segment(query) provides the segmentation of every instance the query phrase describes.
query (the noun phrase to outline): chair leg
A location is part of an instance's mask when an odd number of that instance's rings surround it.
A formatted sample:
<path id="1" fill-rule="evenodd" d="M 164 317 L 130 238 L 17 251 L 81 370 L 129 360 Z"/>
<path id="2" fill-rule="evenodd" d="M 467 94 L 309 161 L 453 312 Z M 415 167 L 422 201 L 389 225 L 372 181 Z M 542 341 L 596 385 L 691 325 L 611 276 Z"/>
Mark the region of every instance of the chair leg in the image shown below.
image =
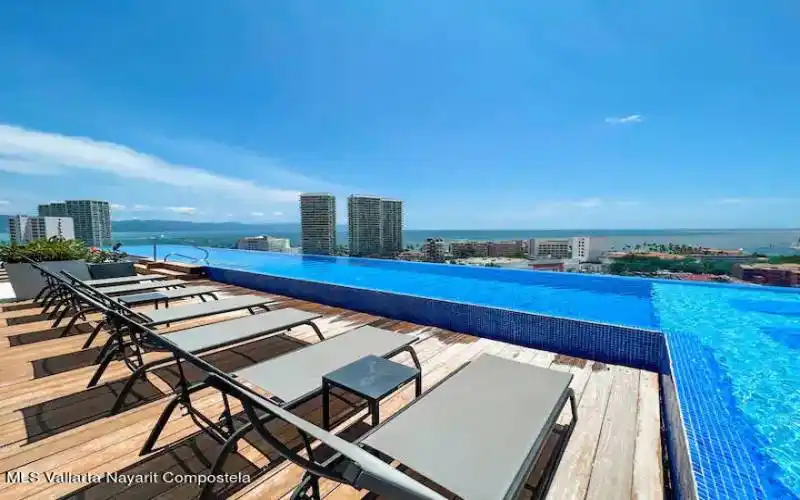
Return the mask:
<path id="1" fill-rule="evenodd" d="M 175 395 L 168 403 L 165 407 L 147 439 L 140 451 L 140 456 L 149 453 L 154 447 L 161 433 L 168 422 L 171 415 L 175 410 L 178 404 L 181 403 L 184 399 L 189 398 L 192 393 L 207 387 L 205 384 L 197 384 L 187 388 L 182 392 Z"/>
<path id="2" fill-rule="evenodd" d="M 69 306 L 66 306 L 54 321 L 51 328 L 55 328 L 59 326 L 59 325 L 64 319 L 68 313 L 71 309 Z M 81 313 L 76 313 L 76 315 L 73 319 L 77 318 L 80 314 Z"/>
<path id="3" fill-rule="evenodd" d="M 106 342 L 101 349 L 100 353 L 98 355 L 92 364 L 96 364 L 100 363 L 107 353 L 112 346 L 116 344 L 116 338 L 112 335 Z"/>
<path id="4" fill-rule="evenodd" d="M 152 450 L 160 434 L 168 422 L 171 415 L 174 411 L 181 399 L 181 395 L 177 395 L 171 399 L 164 409 L 139 453 L 140 456 L 147 454 Z"/>
<path id="5" fill-rule="evenodd" d="M 81 349 L 85 349 L 89 347 L 97 336 L 102 328 L 105 324 L 105 319 L 99 321 L 97 325 L 93 330 L 83 345 Z"/>
<path id="6" fill-rule="evenodd" d="M 321 499 L 319 487 L 319 480 L 317 476 L 306 472 L 300 483 L 296 488 L 289 500 L 319 500 Z M 312 493 L 307 492 L 310 488 Z"/>
<path id="7" fill-rule="evenodd" d="M 116 352 L 117 351 L 113 349 L 107 352 L 87 386 L 89 388 L 96 386 L 105 371 L 112 360 Z"/>
<path id="8" fill-rule="evenodd" d="M 161 362 L 163 360 L 159 360 L 155 362 L 142 365 L 132 372 L 116 399 L 110 411 L 110 415 L 114 415 L 118 413 L 124 404 L 126 397 L 131 391 L 136 380 L 144 375 L 147 369 Z"/>
<path id="9" fill-rule="evenodd" d="M 59 336 L 60 337 L 66 337 L 69 332 L 74 326 L 78 320 L 83 315 L 80 312 L 78 313 L 72 317 L 64 329 Z"/>
<path id="10" fill-rule="evenodd" d="M 221 474 L 223 467 L 229 456 L 236 448 L 237 443 L 242 437 L 253 429 L 253 423 L 247 423 L 236 431 L 227 439 L 213 465 L 210 472 L 211 476 L 217 475 Z M 202 491 L 200 498 L 203 499 L 210 498 L 211 491 L 214 485 L 214 482 L 207 482 Z"/>

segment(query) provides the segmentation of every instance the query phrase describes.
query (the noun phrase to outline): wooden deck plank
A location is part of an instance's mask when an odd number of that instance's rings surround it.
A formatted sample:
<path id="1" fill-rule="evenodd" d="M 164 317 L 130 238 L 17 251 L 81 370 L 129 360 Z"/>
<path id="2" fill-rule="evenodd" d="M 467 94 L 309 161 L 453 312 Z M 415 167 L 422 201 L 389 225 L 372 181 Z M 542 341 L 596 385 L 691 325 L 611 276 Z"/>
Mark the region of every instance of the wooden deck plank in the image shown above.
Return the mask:
<path id="1" fill-rule="evenodd" d="M 631 497 L 640 500 L 651 499 L 655 500 L 663 497 L 663 465 L 662 458 L 661 435 L 660 405 L 657 373 L 641 372 L 640 377 L 636 441 L 633 468 L 633 487 Z"/>
<path id="2" fill-rule="evenodd" d="M 632 478 L 636 433 L 630 431 L 637 428 L 639 377 L 640 371 L 616 366 L 611 368 L 614 380 L 593 465 L 591 478 L 586 496 L 587 500 L 609 500 L 630 498 L 633 482 Z"/>
<path id="3" fill-rule="evenodd" d="M 171 376 L 168 371 L 147 375 L 154 399 L 112 417 L 100 414 L 71 423 L 57 416 L 81 415 L 80 409 L 103 408 L 102 395 L 84 389 L 94 369 L 80 348 L 87 333 L 49 340 L 43 332 L 51 323 L 37 321 L 0 327 L 0 473 L 8 470 L 63 471 L 99 473 L 165 467 L 170 470 L 205 471 L 207 460 L 213 460 L 218 445 L 200 432 L 190 417 L 176 411 L 158 442 L 162 447 L 142 458 L 137 452 L 168 399 Z M 548 494 L 550 498 L 614 497 L 643 499 L 664 496 L 660 457 L 660 415 L 657 375 L 595 363 L 528 348 L 417 325 L 199 279 L 191 284 L 218 286 L 222 296 L 257 294 L 276 300 L 280 307 L 295 307 L 325 315 L 319 322 L 324 335 L 333 336 L 367 323 L 420 337 L 415 346 L 423 368 L 423 385 L 427 389 L 466 362 L 484 353 L 574 374 L 571 385 L 579 402 L 579 419 Z M 239 448 L 233 466 L 251 472 L 267 467 L 251 484 L 232 488 L 230 498 L 288 498 L 304 472 L 289 462 L 275 460 L 275 456 L 261 440 L 248 438 Z M 166 485 L 140 490 L 136 485 L 124 488 L 92 487 L 85 498 L 144 498 L 190 498 L 198 492 L 195 487 Z M 8 485 L 0 481 L 0 498 L 53 498 L 76 491 L 82 485 L 58 484 Z M 409 386 L 381 402 L 381 419 L 387 418 L 410 402 L 414 392 Z M 329 481 L 321 481 L 322 494 L 329 499 L 365 498 L 366 493 Z M 208 415 L 217 415 L 223 408 L 220 395 L 209 389 L 199 392 L 192 401 Z M 38 308 L 0 305 L 0 326 L 9 318 L 19 322 L 37 318 Z M 277 344 L 243 345 L 236 349 L 256 359 L 284 348 Z M 173 325 L 164 332 L 220 321 L 239 315 L 235 313 Z M 322 418 L 319 402 L 313 400 L 297 411 L 312 422 Z M 119 380 L 130 373 L 121 362 L 113 362 L 103 381 Z M 339 431 L 364 425 L 363 411 L 339 423 Z M 290 336 L 309 343 L 317 340 L 311 328 L 297 328 Z M 214 362 L 238 364 L 240 354 L 224 352 Z M 300 444 L 290 428 L 277 431 L 291 443 Z M 565 409 L 558 422 L 565 425 L 571 414 Z M 411 365 L 411 357 L 402 354 L 396 360 Z M 609 436 L 620 437 L 625 447 L 621 449 Z M 49 421 L 57 427 L 42 428 Z M 164 354 L 150 353 L 152 359 Z M 635 390 L 628 385 L 635 379 Z"/>
<path id="4" fill-rule="evenodd" d="M 547 498 L 555 500 L 568 499 L 581 500 L 585 498 L 592 472 L 592 467 L 613 381 L 613 374 L 604 366 L 594 365 L 596 370 L 592 374 L 587 384 L 577 409 L 578 420 L 570 440 L 566 447 L 559 467 L 555 474 L 548 493 Z"/>

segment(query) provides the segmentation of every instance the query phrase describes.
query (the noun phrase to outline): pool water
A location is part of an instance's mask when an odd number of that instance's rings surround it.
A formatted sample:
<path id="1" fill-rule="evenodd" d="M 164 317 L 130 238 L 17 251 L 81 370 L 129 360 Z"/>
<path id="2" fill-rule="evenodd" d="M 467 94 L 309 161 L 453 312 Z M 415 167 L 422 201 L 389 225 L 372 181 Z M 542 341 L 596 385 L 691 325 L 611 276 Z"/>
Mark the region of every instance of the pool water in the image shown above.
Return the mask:
<path id="1" fill-rule="evenodd" d="M 665 336 L 670 353 L 698 489 L 702 498 L 800 498 L 800 293 L 764 287 L 709 285 L 629 278 L 511 270 L 377 260 L 303 256 L 209 248 L 209 265 L 300 279 L 512 309 L 526 312 L 661 331 Z M 174 252 L 201 257 L 199 250 L 184 246 L 158 245 L 158 258 Z M 124 247 L 130 254 L 152 256 L 152 246 Z"/>
<path id="2" fill-rule="evenodd" d="M 736 425 L 727 439 L 741 439 L 746 448 L 752 451 L 753 466 L 767 473 L 767 482 L 761 486 L 775 497 L 800 494 L 800 313 L 800 293 L 782 293 L 733 287 L 684 286 L 676 284 L 653 283 L 653 299 L 662 330 L 673 353 L 681 350 L 680 343 L 693 343 L 693 360 L 683 360 L 694 364 L 703 363 L 712 366 L 721 387 L 708 387 L 696 379 L 697 370 L 685 376 L 690 380 L 676 380 L 679 387 L 684 383 L 688 392 L 724 390 L 726 425 L 732 422 Z M 699 417 L 720 417 L 711 415 L 699 415 Z M 771 477 L 776 484 L 768 484 Z M 701 412 L 708 407 L 701 405 Z"/>
<path id="3" fill-rule="evenodd" d="M 574 276 L 579 279 L 565 280 L 562 273 L 532 272 L 524 270 L 477 268 L 444 264 L 425 264 L 385 260 L 290 255 L 275 253 L 209 248 L 209 263 L 214 266 L 266 273 L 282 277 L 317 281 L 459 302 L 486 305 L 501 308 L 646 329 L 655 329 L 657 325 L 650 297 L 650 287 L 639 280 L 623 279 L 613 283 L 588 276 Z M 171 253 L 179 253 L 192 257 L 202 257 L 196 248 L 175 245 L 159 245 L 157 249 L 159 259 Z M 152 247 L 133 246 L 123 248 L 127 253 L 152 256 Z M 180 260 L 177 256 L 169 260 Z"/>

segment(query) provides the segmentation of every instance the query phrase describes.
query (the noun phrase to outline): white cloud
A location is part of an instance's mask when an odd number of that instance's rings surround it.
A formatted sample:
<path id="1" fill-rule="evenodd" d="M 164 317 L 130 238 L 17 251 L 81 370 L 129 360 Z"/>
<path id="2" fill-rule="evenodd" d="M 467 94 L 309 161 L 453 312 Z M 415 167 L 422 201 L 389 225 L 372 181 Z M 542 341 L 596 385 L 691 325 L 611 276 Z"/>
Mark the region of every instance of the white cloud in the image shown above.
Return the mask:
<path id="1" fill-rule="evenodd" d="M 151 207 L 147 205 L 138 204 L 134 204 L 136 205 L 133 205 L 133 210 L 136 211 L 146 211 L 151 209 Z"/>
<path id="2" fill-rule="evenodd" d="M 606 123 L 614 125 L 623 124 L 628 124 L 641 123 L 643 120 L 643 116 L 639 114 L 630 115 L 621 117 L 609 117 L 605 119 Z"/>
<path id="3" fill-rule="evenodd" d="M 5 200 L 0 200 L 0 205 L 9 205 L 10 203 L 9 201 Z"/>
<path id="4" fill-rule="evenodd" d="M 627 207 L 640 205 L 639 201 L 619 200 L 605 200 L 601 198 L 594 197 L 577 200 L 559 200 L 542 202 L 534 205 L 533 211 L 533 215 L 537 217 L 548 217 L 568 212 L 573 213 L 577 212 L 588 213 L 601 209 L 606 209 L 616 207 Z"/>
<path id="5" fill-rule="evenodd" d="M 591 198 L 589 199 L 582 200 L 571 203 L 575 206 L 581 208 L 595 208 L 601 206 L 604 202 L 598 198 Z"/>
<path id="6" fill-rule="evenodd" d="M 198 213 L 197 208 L 193 207 L 165 207 L 165 210 L 180 214 L 187 215 L 194 215 Z"/>
<path id="7" fill-rule="evenodd" d="M 274 216 L 279 217 L 283 216 L 283 212 L 277 211 L 275 211 L 271 214 Z"/>
<path id="8" fill-rule="evenodd" d="M 746 203 L 753 200 L 745 198 L 722 198 L 724 199 L 714 200 L 711 202 L 718 204 L 741 204 Z"/>
<path id="9" fill-rule="evenodd" d="M 126 210 L 126 206 L 124 205 L 111 203 L 109 206 L 111 210 L 119 211 L 123 211 Z"/>
<path id="10" fill-rule="evenodd" d="M 0 171 L 33 175 L 65 173 L 75 169 L 91 170 L 121 177 L 141 180 L 227 196 L 237 200 L 263 203 L 267 201 L 282 203 L 296 202 L 300 191 L 267 187 L 247 180 L 230 177 L 190 166 L 174 164 L 119 144 L 94 140 L 89 138 L 41 132 L 11 125 L 0 124 Z"/>
<path id="11" fill-rule="evenodd" d="M 262 212 L 251 212 L 251 214 L 250 215 L 254 217 L 263 217 L 264 215 L 264 213 Z"/>

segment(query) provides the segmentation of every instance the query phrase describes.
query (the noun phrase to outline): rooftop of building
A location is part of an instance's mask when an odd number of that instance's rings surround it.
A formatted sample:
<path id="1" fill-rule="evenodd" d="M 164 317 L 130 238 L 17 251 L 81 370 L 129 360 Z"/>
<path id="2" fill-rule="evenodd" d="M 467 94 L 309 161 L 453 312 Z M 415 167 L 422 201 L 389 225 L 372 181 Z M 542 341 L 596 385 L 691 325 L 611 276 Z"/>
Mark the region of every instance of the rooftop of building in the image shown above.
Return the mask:
<path id="1" fill-rule="evenodd" d="M 97 348 L 80 349 L 97 316 L 89 315 L 74 334 L 62 338 L 28 301 L 0 310 L 0 444 L 0 470 L 102 475 L 106 473 L 141 474 L 171 472 L 199 474 L 207 473 L 221 446 L 196 426 L 191 417 L 178 412 L 172 416 L 154 452 L 139 457 L 138 450 L 168 399 L 175 373 L 169 369 L 157 370 L 135 386 L 135 395 L 120 414 L 108 417 L 107 411 L 128 369 L 119 361 L 113 361 L 105 380 L 111 380 L 93 389 L 85 389 Z M 578 422 L 561 458 L 556 458 L 550 445 L 527 482 L 536 485 L 546 467 L 555 467 L 555 475 L 546 498 L 610 498 L 663 499 L 664 493 L 658 375 L 652 372 L 579 359 L 439 329 L 199 279 L 193 284 L 220 287 L 224 295 L 257 294 L 276 300 L 279 308 L 291 307 L 324 315 L 317 323 L 324 334 L 333 337 L 364 324 L 420 337 L 414 346 L 421 362 L 424 388 L 432 387 L 463 364 L 485 353 L 574 375 L 571 384 L 578 401 Z M 229 486 L 223 496 L 236 499 L 288 499 L 304 473 L 297 465 L 281 460 L 268 443 L 250 433 L 227 463 L 224 472 L 251 474 L 250 483 Z M 142 484 L 59 482 L 40 481 L 20 484 L 0 483 L 0 492 L 7 498 L 52 498 L 75 495 L 87 498 L 195 498 L 199 490 L 196 485 L 154 481 Z M 252 342 L 221 352 L 205 355 L 206 359 L 223 370 L 233 371 L 317 341 L 311 329 L 303 326 L 277 337 Z M 364 413 L 339 404 L 333 418 L 344 422 L 336 431 L 346 437 L 368 428 Z M 367 492 L 325 480 L 320 483 L 321 497 L 331 500 L 370 498 Z M 194 401 L 209 418 L 217 418 L 224 406 L 218 392 L 205 388 Z M 386 420 L 411 401 L 413 393 L 408 387 L 381 401 L 381 419 Z M 319 425 L 321 412 L 318 398 L 295 411 L 302 417 Z M 162 333 L 232 318 L 231 314 L 169 326 Z M 289 446 L 300 447 L 300 440 L 277 427 L 276 434 L 285 435 Z M 171 303 L 176 309 L 194 303 L 194 299 Z M 558 421 L 563 424 L 570 418 L 568 408 Z M 191 370 L 189 378 L 195 380 L 200 374 Z M 470 471 L 465 463 L 465 473 L 480 474 L 480 470 Z M 409 366 L 411 358 L 396 358 Z M 498 410 L 498 425 L 502 425 L 502 410 Z M 151 353 L 152 359 L 164 354 Z"/>

